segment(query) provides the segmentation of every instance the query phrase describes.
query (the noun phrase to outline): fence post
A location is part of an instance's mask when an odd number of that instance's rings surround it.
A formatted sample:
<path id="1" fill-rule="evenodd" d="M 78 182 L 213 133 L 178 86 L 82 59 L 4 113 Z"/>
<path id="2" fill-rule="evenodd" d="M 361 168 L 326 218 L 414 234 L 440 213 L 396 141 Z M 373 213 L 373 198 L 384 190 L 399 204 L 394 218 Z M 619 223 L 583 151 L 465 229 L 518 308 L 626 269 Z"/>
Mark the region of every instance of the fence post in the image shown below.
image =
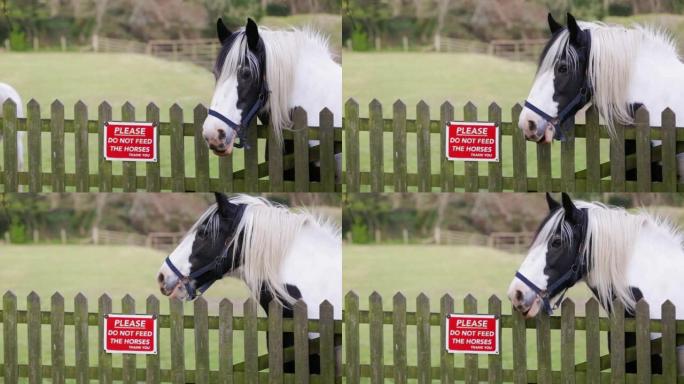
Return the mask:
<path id="1" fill-rule="evenodd" d="M 51 332 L 51 349 L 50 347 L 51 354 L 52 374 L 51 376 L 53 384 L 64 384 L 65 380 L 65 342 L 64 338 L 65 330 L 64 299 L 61 294 L 55 293 L 51 298 L 50 320 Z M 100 383 L 106 384 L 104 381 Z"/>
<path id="2" fill-rule="evenodd" d="M 437 226 L 437 227 L 434 228 L 434 239 L 436 244 L 440 245 L 441 243 L 441 228 Z"/>
<path id="3" fill-rule="evenodd" d="M 60 43 L 62 52 L 66 52 L 67 48 L 67 42 L 65 36 L 61 36 L 60 39 Z"/>
<path id="4" fill-rule="evenodd" d="M 227 299 L 223 299 L 219 305 L 219 328 L 218 332 L 219 338 L 219 377 L 221 378 L 220 383 L 225 384 L 229 384 L 233 383 L 233 306 L 231 301 Z"/>
<path id="5" fill-rule="evenodd" d="M 37 37 L 34 37 L 33 40 L 33 50 L 35 51 L 39 50 L 39 41 Z"/>
<path id="6" fill-rule="evenodd" d="M 404 52 L 408 52 L 409 48 L 409 44 L 407 35 L 402 37 L 403 48 Z"/>
<path id="7" fill-rule="evenodd" d="M 37 229 L 33 229 L 33 242 L 38 244 L 40 239 L 39 232 Z"/>
<path id="8" fill-rule="evenodd" d="M 370 344 L 370 369 L 371 383 L 380 383 L 384 382 L 384 362 L 383 313 L 382 298 L 379 293 L 374 291 L 369 298 L 369 322 Z"/>
<path id="9" fill-rule="evenodd" d="M 95 52 L 99 52 L 99 36 L 96 34 L 94 34 L 91 39 L 93 51 Z"/>
<path id="10" fill-rule="evenodd" d="M 402 235 L 404 244 L 408 244 L 409 242 L 409 234 L 407 229 L 405 228 L 403 228 L 402 231 Z"/>
<path id="11" fill-rule="evenodd" d="M 440 52 L 441 48 L 441 38 L 439 34 L 435 34 L 434 39 L 434 47 L 436 52 Z"/>
<path id="12" fill-rule="evenodd" d="M 4 42 L 5 50 L 8 52 L 12 51 L 11 50 L 10 40 L 9 39 L 5 39 Z"/>
<path id="13" fill-rule="evenodd" d="M 80 292 L 75 298 L 74 303 L 74 312 L 75 342 L 74 346 L 75 352 L 76 384 L 85 384 L 89 383 L 89 358 L 88 313 L 88 307 L 87 298 Z"/>
<path id="14" fill-rule="evenodd" d="M 17 298 L 12 292 L 8 291 L 3 295 L 3 321 L 2 325 L 3 331 L 3 361 L 4 365 L 3 369 L 4 373 L 4 383 L 14 383 L 18 382 L 18 351 L 17 328 Z"/>
<path id="15" fill-rule="evenodd" d="M 345 309 L 344 314 L 345 336 L 346 366 L 346 372 L 345 372 L 347 383 L 352 384 L 360 384 L 360 340 L 359 325 L 360 321 L 359 306 L 359 298 L 352 290 L 345 296 Z"/>
<path id="16" fill-rule="evenodd" d="M 92 230 L 92 241 L 95 245 L 99 244 L 99 231 L 97 227 L 93 227 Z"/>
<path id="17" fill-rule="evenodd" d="M 160 382 L 160 362 L 159 353 L 151 355 L 147 355 L 146 362 L 146 384 L 156 384 Z M 146 301 L 146 313 L 151 315 L 158 316 L 160 311 L 159 308 L 159 300 L 153 295 L 149 295 Z M 157 327 L 157 332 L 159 332 L 159 324 Z"/>
<path id="18" fill-rule="evenodd" d="M 381 39 L 378 37 L 376 37 L 374 42 L 375 48 L 375 50 L 381 50 Z"/>
<path id="19" fill-rule="evenodd" d="M 429 298 L 424 293 L 420 293 L 416 300 L 416 316 L 417 360 L 417 372 L 418 384 L 428 384 L 432 382 L 431 373 L 431 342 L 430 307 Z"/>
<path id="20" fill-rule="evenodd" d="M 9 232 L 5 232 L 4 235 L 5 243 L 9 245 L 10 243 L 11 245 L 11 239 L 10 234 Z"/>
<path id="21" fill-rule="evenodd" d="M 66 230 L 63 228 L 61 228 L 60 231 L 60 237 L 62 245 L 67 243 L 67 237 Z"/>

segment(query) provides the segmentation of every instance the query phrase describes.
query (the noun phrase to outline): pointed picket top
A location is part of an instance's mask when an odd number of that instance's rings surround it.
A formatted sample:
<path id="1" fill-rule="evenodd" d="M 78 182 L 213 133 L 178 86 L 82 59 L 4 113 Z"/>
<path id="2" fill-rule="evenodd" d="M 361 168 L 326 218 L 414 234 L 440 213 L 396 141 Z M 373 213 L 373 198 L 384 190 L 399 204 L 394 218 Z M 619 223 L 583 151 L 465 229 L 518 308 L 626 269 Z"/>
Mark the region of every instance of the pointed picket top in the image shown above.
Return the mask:
<path id="1" fill-rule="evenodd" d="M 62 110 L 64 109 L 64 105 L 63 104 L 60 100 L 56 99 L 51 103 L 51 109 L 53 110 L 58 109 Z"/>
<path id="2" fill-rule="evenodd" d="M 80 305 L 85 306 L 83 307 L 87 306 L 87 297 L 81 292 L 79 292 L 76 296 L 75 295 L 74 302 L 77 307 Z"/>
<path id="3" fill-rule="evenodd" d="M 269 310 L 269 317 L 281 316 L 282 318 L 282 306 L 278 301 L 274 299 L 275 300 L 271 300 L 268 306 Z"/>
<path id="4" fill-rule="evenodd" d="M 441 307 L 443 311 L 453 312 L 453 311 L 455 307 L 455 302 L 453 298 L 450 294 L 445 294 L 441 297 L 440 302 L 440 307 Z"/>
<path id="5" fill-rule="evenodd" d="M 500 115 L 502 110 L 500 106 L 495 102 L 493 102 L 489 104 L 488 109 L 489 113 L 492 114 L 498 114 Z"/>
<path id="6" fill-rule="evenodd" d="M 232 309 L 233 305 L 232 301 L 226 298 L 225 298 L 221 300 L 218 307 L 225 308 L 227 307 Z"/>
<path id="7" fill-rule="evenodd" d="M 642 311 L 645 313 L 649 313 L 649 305 L 647 301 L 643 298 L 642 298 L 638 300 L 635 307 L 636 313 L 637 314 L 638 314 Z"/>
<path id="8" fill-rule="evenodd" d="M 513 115 L 514 114 L 518 113 L 517 114 L 521 113 L 522 109 L 523 109 L 521 105 L 522 104 L 516 103 L 512 108 Z"/>
<path id="9" fill-rule="evenodd" d="M 181 107 L 178 103 L 174 103 L 170 108 L 170 112 L 172 115 L 175 114 L 177 115 L 182 114 L 183 111 Z"/>
<path id="10" fill-rule="evenodd" d="M 100 113 L 107 111 L 107 112 L 111 112 L 111 106 L 108 101 L 103 101 L 99 104 L 98 109 L 99 112 L 100 110 Z"/>
<path id="11" fill-rule="evenodd" d="M 33 98 L 31 98 L 27 104 L 28 109 L 36 108 L 39 109 L 40 107 L 40 106 L 37 100 Z"/>
<path id="12" fill-rule="evenodd" d="M 359 106 L 358 102 L 353 98 L 349 98 L 345 104 L 346 106 L 346 108 L 358 108 Z"/>
<path id="13" fill-rule="evenodd" d="M 334 308 L 333 304 L 329 301 L 328 300 L 324 300 L 320 305 L 319 307 L 319 311 L 321 314 L 325 313 L 329 315 L 332 315 Z"/>
<path id="14" fill-rule="evenodd" d="M 399 303 L 401 303 L 405 304 L 406 302 L 406 298 L 401 292 L 397 292 L 393 297 L 393 301 L 395 305 Z"/>
<path id="15" fill-rule="evenodd" d="M 637 110 L 635 114 L 635 120 L 636 122 L 640 122 L 648 124 L 649 120 L 649 112 L 646 107 L 642 104 Z"/>
<path id="16" fill-rule="evenodd" d="M 625 307 L 621 300 L 617 298 L 613 301 L 612 305 L 612 309 L 613 317 L 621 316 L 624 317 Z"/>
<path id="17" fill-rule="evenodd" d="M 429 105 L 422 99 L 420 99 L 416 106 L 417 110 L 429 110 Z"/>
<path id="18" fill-rule="evenodd" d="M 40 301 L 40 297 L 39 296 L 36 292 L 32 290 L 27 296 L 27 300 L 30 301 Z"/>
<path id="19" fill-rule="evenodd" d="M 561 306 L 561 311 L 562 315 L 566 314 L 567 311 L 567 316 L 572 316 L 575 312 L 575 305 L 574 301 L 570 298 L 565 298 L 562 303 Z"/>
<path id="20" fill-rule="evenodd" d="M 131 111 L 135 111 L 135 107 L 134 106 L 131 102 L 127 101 L 122 105 L 122 111 L 130 110 Z"/>
<path id="21" fill-rule="evenodd" d="M 585 303 L 585 306 L 590 306 L 599 305 L 599 304 L 598 300 L 594 297 L 590 297 Z"/>
<path id="22" fill-rule="evenodd" d="M 248 299 L 244 301 L 243 307 L 246 308 L 255 308 L 256 310 L 257 304 L 257 303 L 253 297 L 249 297 Z"/>
<path id="23" fill-rule="evenodd" d="M 146 302 L 147 306 L 159 305 L 159 300 L 155 295 L 151 294 L 146 298 Z"/>
<path id="24" fill-rule="evenodd" d="M 377 291 L 373 291 L 369 296 L 369 300 L 372 301 L 382 301 L 382 297 Z"/>
<path id="25" fill-rule="evenodd" d="M 493 294 L 488 298 L 488 303 L 492 304 L 496 304 L 501 305 L 502 301 L 501 300 L 497 295 Z"/>
<path id="26" fill-rule="evenodd" d="M 667 107 L 662 111 L 661 115 L 661 119 L 664 120 L 670 119 L 673 120 L 675 119 L 675 113 L 671 108 Z"/>
<path id="27" fill-rule="evenodd" d="M 325 107 L 320 111 L 319 116 L 320 121 L 326 121 L 324 120 L 332 121 L 333 119 L 333 113 L 329 108 Z"/>
<path id="28" fill-rule="evenodd" d="M 354 292 L 356 291 L 350 290 L 345 296 L 346 299 L 349 300 L 358 300 L 359 298 L 359 296 Z"/>
<path id="29" fill-rule="evenodd" d="M 98 299 L 98 301 L 100 304 L 105 303 L 111 303 L 111 297 L 107 294 L 102 294 Z"/>
<path id="30" fill-rule="evenodd" d="M 417 303 L 421 303 L 424 302 L 429 303 L 429 298 L 425 293 L 421 292 L 417 297 L 417 300 L 416 298 Z"/>
<path id="31" fill-rule="evenodd" d="M 453 111 L 454 108 L 452 103 L 448 101 L 446 101 L 442 103 L 440 107 L 440 110 L 444 112 L 445 111 Z"/>
<path id="32" fill-rule="evenodd" d="M 128 293 L 124 295 L 122 299 L 122 302 L 135 302 L 134 298 L 129 294 Z"/>
<path id="33" fill-rule="evenodd" d="M 406 105 L 405 104 L 401 99 L 397 99 L 393 104 L 393 109 L 396 110 L 404 110 L 406 109 Z"/>
<path id="34" fill-rule="evenodd" d="M 666 300 L 661 306 L 661 310 L 664 314 L 667 311 L 672 311 L 673 314 L 676 310 L 676 308 L 673 302 L 669 300 Z"/>
<path id="35" fill-rule="evenodd" d="M 207 112 L 207 108 L 201 103 L 199 103 L 194 107 L 193 112 L 195 115 L 200 114 L 206 114 Z"/>
<path id="36" fill-rule="evenodd" d="M 59 302 L 63 303 L 64 301 L 64 297 L 59 292 L 55 292 L 51 297 L 51 302 L 54 303 L 59 303 Z"/>
<path id="37" fill-rule="evenodd" d="M 3 104 L 3 108 L 16 108 L 17 106 L 17 105 L 13 99 L 9 98 L 7 98 Z"/>
<path id="38" fill-rule="evenodd" d="M 81 100 L 80 99 L 74 104 L 75 109 L 87 109 L 87 107 L 85 103 Z"/>
<path id="39" fill-rule="evenodd" d="M 464 110 L 467 114 L 468 112 L 476 114 L 477 112 L 477 107 L 472 101 L 468 101 L 464 106 Z"/>
<path id="40" fill-rule="evenodd" d="M 159 111 L 159 107 L 153 102 L 149 102 L 146 107 L 146 109 L 148 112 L 153 111 Z"/>
<path id="41" fill-rule="evenodd" d="M 293 308 L 296 313 L 297 311 L 298 310 L 303 312 L 301 313 L 308 313 L 308 308 L 307 303 L 300 299 L 294 304 Z"/>
<path id="42" fill-rule="evenodd" d="M 440 299 L 441 302 L 443 303 L 447 301 L 454 302 L 453 296 L 451 294 L 445 293 L 447 294 L 442 295 Z"/>
<path id="43" fill-rule="evenodd" d="M 193 301 L 193 305 L 195 309 L 200 308 L 207 307 L 208 309 L 208 303 L 206 299 L 204 297 L 200 296 Z"/>
<path id="44" fill-rule="evenodd" d="M 3 299 L 5 300 L 9 300 L 16 299 L 16 295 L 10 290 L 9 290 L 3 295 Z"/>

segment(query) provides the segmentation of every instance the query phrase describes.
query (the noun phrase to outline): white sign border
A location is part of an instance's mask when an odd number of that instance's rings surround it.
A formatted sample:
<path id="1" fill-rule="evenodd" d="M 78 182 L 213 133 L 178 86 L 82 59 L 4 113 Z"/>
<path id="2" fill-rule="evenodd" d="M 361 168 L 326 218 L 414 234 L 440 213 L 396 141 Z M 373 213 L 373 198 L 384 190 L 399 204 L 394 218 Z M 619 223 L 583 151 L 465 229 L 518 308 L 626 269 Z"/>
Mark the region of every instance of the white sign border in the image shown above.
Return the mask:
<path id="1" fill-rule="evenodd" d="M 451 313 L 446 316 L 445 320 L 447 323 L 445 327 L 445 344 L 444 346 L 447 352 L 453 354 L 467 354 L 500 355 L 501 345 L 501 316 L 492 314 L 477 314 L 455 313 Z M 497 336 L 495 339 L 497 344 L 496 345 L 496 350 L 492 352 L 484 351 L 474 351 L 470 352 L 451 350 L 448 347 L 448 341 L 449 337 L 448 330 L 448 322 L 450 318 L 455 317 L 462 317 L 464 316 L 478 318 L 482 318 L 493 319 L 495 320 Z"/>
<path id="2" fill-rule="evenodd" d="M 119 121 L 109 121 L 104 124 L 103 128 L 104 132 L 104 152 L 104 156 L 105 160 L 112 161 L 122 161 L 145 162 L 158 162 L 159 155 L 158 140 L 158 131 L 159 127 L 157 123 L 151 122 L 145 122 L 137 121 L 133 122 Z M 107 126 L 111 124 L 123 124 L 135 126 L 149 126 L 151 125 L 154 131 L 153 139 L 154 157 L 153 159 L 132 159 L 116 157 L 111 157 L 107 156 L 107 143 L 108 139 L 107 130 Z"/>
<path id="3" fill-rule="evenodd" d="M 500 151 L 501 141 L 501 130 L 500 123 L 494 122 L 479 122 L 457 121 L 448 121 L 445 126 L 446 133 L 445 148 L 445 155 L 448 160 L 452 161 L 485 162 L 501 162 L 501 155 Z M 477 126 L 494 126 L 496 131 L 496 158 L 492 159 L 469 159 L 458 157 L 453 157 L 449 156 L 449 150 L 448 129 L 450 124 L 465 124 Z"/>
<path id="4" fill-rule="evenodd" d="M 158 336 L 159 332 L 158 321 L 158 315 L 135 314 L 111 313 L 104 315 L 103 339 L 104 350 L 106 353 L 115 354 L 124 354 L 147 355 L 158 355 Z M 153 320 L 154 324 L 154 333 L 153 337 L 154 351 L 113 351 L 107 349 L 107 318 L 110 316 L 123 316 L 128 317 L 149 319 Z"/>

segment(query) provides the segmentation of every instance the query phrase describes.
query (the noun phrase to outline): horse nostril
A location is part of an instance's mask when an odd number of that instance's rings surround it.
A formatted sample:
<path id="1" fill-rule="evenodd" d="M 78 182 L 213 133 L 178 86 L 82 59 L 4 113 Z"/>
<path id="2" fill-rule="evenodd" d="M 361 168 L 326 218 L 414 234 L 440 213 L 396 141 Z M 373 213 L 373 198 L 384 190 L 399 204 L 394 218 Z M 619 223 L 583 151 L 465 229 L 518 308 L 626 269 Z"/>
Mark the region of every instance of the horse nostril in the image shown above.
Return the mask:
<path id="1" fill-rule="evenodd" d="M 164 278 L 165 279 L 163 274 L 161 273 L 160 272 L 157 278 L 158 283 L 161 284 L 164 282 Z"/>
<path id="2" fill-rule="evenodd" d="M 515 299 L 518 301 L 522 301 L 523 299 L 523 294 L 520 290 L 516 290 L 515 295 Z"/>
<path id="3" fill-rule="evenodd" d="M 225 130 L 221 129 L 218 129 L 218 136 L 219 140 L 223 141 L 226 137 L 226 133 Z"/>
<path id="4" fill-rule="evenodd" d="M 536 123 L 534 121 L 530 120 L 528 120 L 528 130 L 532 132 L 535 132 L 537 128 Z"/>

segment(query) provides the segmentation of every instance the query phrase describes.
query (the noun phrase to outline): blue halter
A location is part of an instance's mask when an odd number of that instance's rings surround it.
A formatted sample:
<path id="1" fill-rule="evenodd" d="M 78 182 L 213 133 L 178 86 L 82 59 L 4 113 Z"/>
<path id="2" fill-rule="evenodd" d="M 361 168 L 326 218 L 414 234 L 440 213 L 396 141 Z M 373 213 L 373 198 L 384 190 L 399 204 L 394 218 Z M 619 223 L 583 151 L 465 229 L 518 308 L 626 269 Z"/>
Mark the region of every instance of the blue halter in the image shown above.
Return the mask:
<path id="1" fill-rule="evenodd" d="M 242 119 L 239 124 L 234 122 L 230 119 L 219 112 L 210 108 L 208 111 L 208 115 L 212 116 L 220 120 L 234 130 L 237 134 L 240 142 L 233 144 L 237 148 L 241 148 L 246 147 L 248 150 L 250 147 L 245 138 L 246 134 L 245 128 L 247 128 L 260 110 L 266 105 L 270 92 L 266 80 L 262 79 L 262 85 L 256 101 L 249 110 L 247 114 Z"/>

